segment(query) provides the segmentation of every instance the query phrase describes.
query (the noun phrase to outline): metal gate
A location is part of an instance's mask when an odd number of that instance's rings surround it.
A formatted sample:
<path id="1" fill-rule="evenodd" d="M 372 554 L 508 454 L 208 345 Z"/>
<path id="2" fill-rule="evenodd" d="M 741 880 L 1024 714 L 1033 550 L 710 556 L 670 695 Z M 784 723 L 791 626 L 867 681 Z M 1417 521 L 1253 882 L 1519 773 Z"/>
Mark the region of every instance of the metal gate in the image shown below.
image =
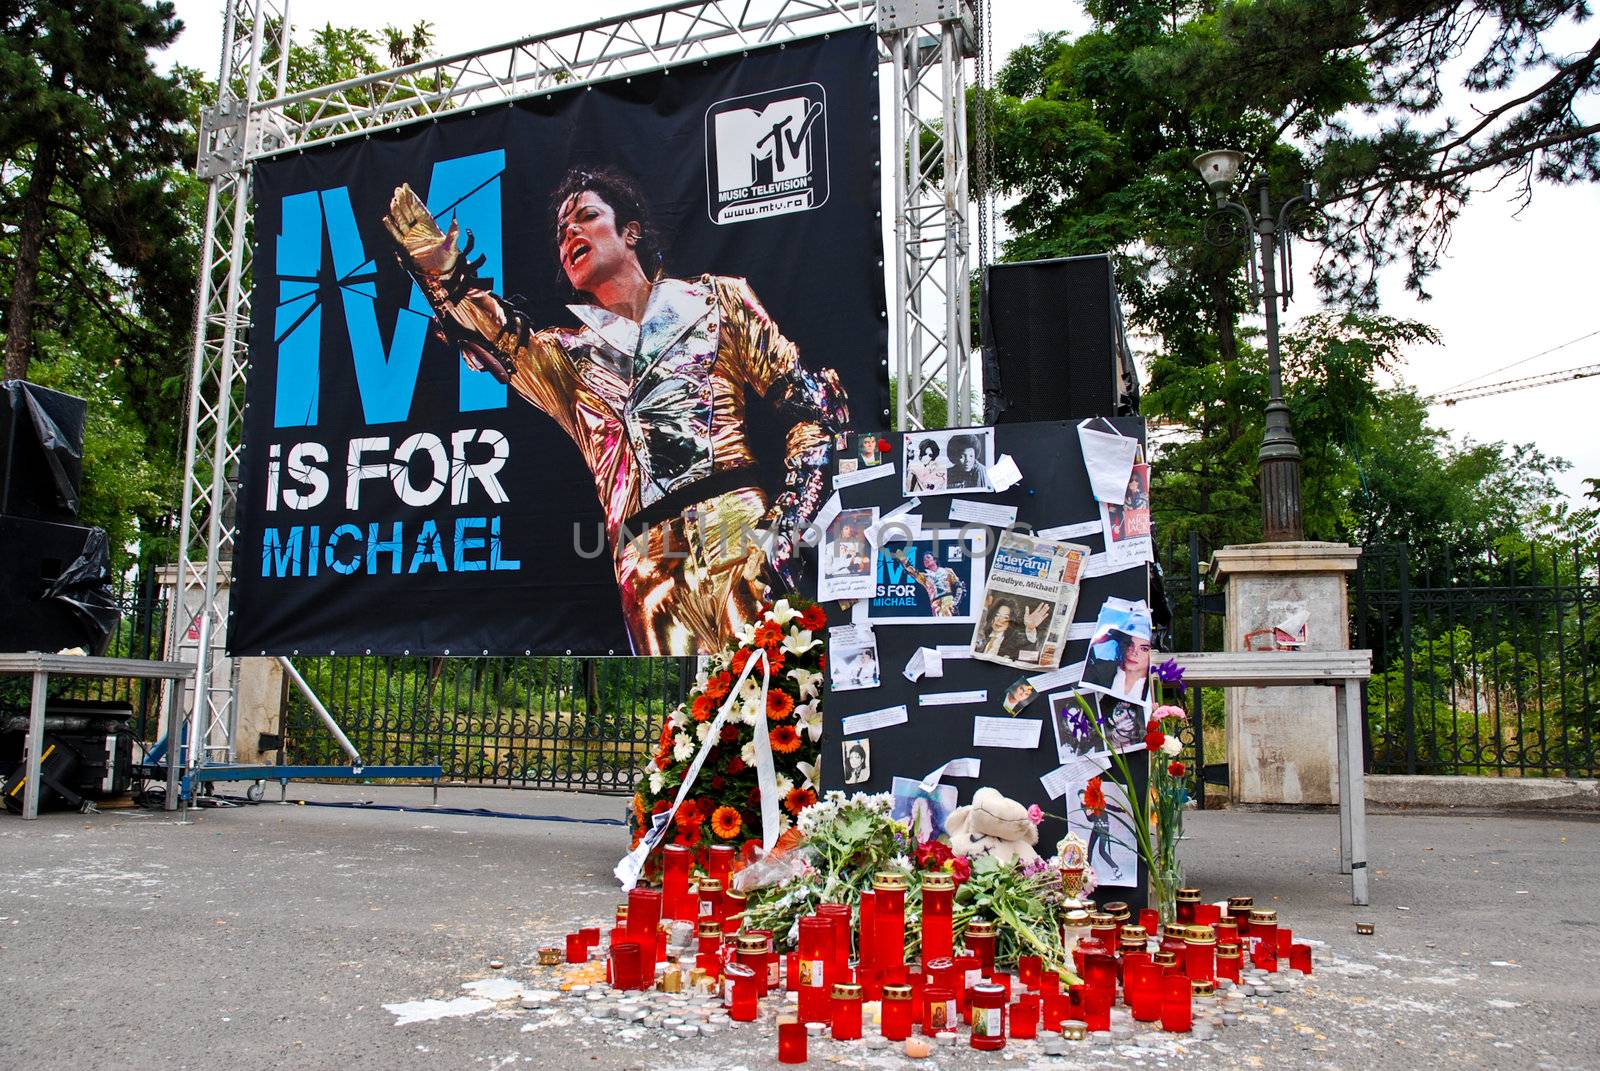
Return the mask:
<path id="1" fill-rule="evenodd" d="M 440 763 L 447 778 L 486 785 L 624 794 L 632 792 L 636 776 L 655 746 L 667 713 L 685 698 L 693 679 L 694 660 L 665 658 L 421 658 L 375 657 L 300 658 L 294 663 L 369 764 Z M 290 691 L 284 703 L 284 757 L 290 763 L 336 764 L 348 761 L 298 693 Z"/>

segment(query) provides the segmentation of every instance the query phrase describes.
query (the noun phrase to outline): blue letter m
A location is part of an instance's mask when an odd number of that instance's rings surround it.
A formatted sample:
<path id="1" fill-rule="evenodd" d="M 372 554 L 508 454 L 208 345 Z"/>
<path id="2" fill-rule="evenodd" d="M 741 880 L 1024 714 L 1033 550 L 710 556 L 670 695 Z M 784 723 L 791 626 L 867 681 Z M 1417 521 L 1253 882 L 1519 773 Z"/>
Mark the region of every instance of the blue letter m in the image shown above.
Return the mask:
<path id="1" fill-rule="evenodd" d="M 432 312 L 417 285 L 411 284 L 408 304 L 399 309 L 387 349 L 379 329 L 375 263 L 365 250 L 346 186 L 288 196 L 282 200 L 282 229 L 276 240 L 278 291 L 274 332 L 278 355 L 275 427 L 314 426 L 318 421 L 321 369 L 321 307 L 318 289 L 323 267 L 322 236 L 326 232 L 366 424 L 398 423 L 408 418 Z M 435 163 L 426 204 L 446 232 L 453 217 L 459 221 L 463 242 L 469 229 L 475 238 L 473 255 L 486 257 L 480 272 L 490 286 L 503 283 L 502 236 L 500 176 L 504 168 L 504 151 L 498 150 Z M 486 372 L 475 372 L 459 361 L 459 408 L 462 412 L 501 408 L 506 404 L 506 388 Z M 381 221 L 372 219 L 367 229 L 377 233 Z"/>

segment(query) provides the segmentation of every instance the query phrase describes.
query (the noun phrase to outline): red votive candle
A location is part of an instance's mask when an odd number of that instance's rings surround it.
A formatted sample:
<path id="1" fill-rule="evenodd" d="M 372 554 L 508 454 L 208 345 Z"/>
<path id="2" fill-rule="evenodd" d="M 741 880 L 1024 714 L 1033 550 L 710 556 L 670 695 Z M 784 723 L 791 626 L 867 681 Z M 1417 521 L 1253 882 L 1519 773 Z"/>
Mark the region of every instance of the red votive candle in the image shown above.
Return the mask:
<path id="1" fill-rule="evenodd" d="M 997 1050 L 1005 1048 L 1007 1007 L 1004 989 L 992 983 L 980 983 L 972 987 L 971 997 L 972 1009 L 972 1027 L 970 1042 L 972 1048 L 983 1050 Z"/>
<path id="2" fill-rule="evenodd" d="M 1018 957 L 1017 970 L 1017 979 L 1023 989 L 1033 991 L 1038 990 L 1042 971 L 1042 958 L 1035 955 L 1022 955 Z"/>
<path id="3" fill-rule="evenodd" d="M 736 963 L 726 966 L 724 980 L 725 1002 L 731 1019 L 738 1021 L 752 1021 L 756 1018 L 759 993 L 756 972 L 746 965 Z"/>
<path id="4" fill-rule="evenodd" d="M 835 1040 L 859 1040 L 862 1036 L 862 987 L 854 983 L 837 983 L 832 988 L 832 1035 Z"/>
<path id="5" fill-rule="evenodd" d="M 922 884 L 922 954 L 924 962 L 953 956 L 953 903 L 955 884 L 953 874 L 936 872 L 925 874 Z"/>
<path id="6" fill-rule="evenodd" d="M 1288 958 L 1293 942 L 1292 929 L 1280 926 L 1277 932 L 1278 939 L 1277 950 L 1280 958 Z"/>
<path id="7" fill-rule="evenodd" d="M 790 988 L 799 990 L 798 1013 L 802 1022 L 827 1022 L 830 1017 L 830 994 L 828 965 L 834 929 L 833 921 L 825 917 L 814 915 L 799 919 L 797 976 L 790 979 Z"/>
<path id="8" fill-rule="evenodd" d="M 698 918 L 703 919 L 714 919 L 720 926 L 725 922 L 722 889 L 721 883 L 713 878 L 702 878 L 698 883 L 697 891 L 698 905 Z"/>
<path id="9" fill-rule="evenodd" d="M 1063 1018 L 1070 1021 L 1087 1022 L 1087 986 L 1080 984 L 1074 984 L 1069 987 L 1066 993 L 1066 1004 Z"/>
<path id="10" fill-rule="evenodd" d="M 1087 984 L 1082 992 L 1084 1019 L 1088 1031 L 1106 1031 L 1110 1029 L 1110 1012 L 1115 994 L 1115 990 Z"/>
<path id="11" fill-rule="evenodd" d="M 1228 919 L 1237 925 L 1239 934 L 1242 938 L 1250 932 L 1250 913 L 1253 909 L 1253 897 L 1247 896 L 1236 896 L 1228 899 L 1228 908 L 1227 915 Z"/>
<path id="12" fill-rule="evenodd" d="M 582 963 L 587 961 L 588 947 L 581 933 L 566 935 L 565 941 L 566 963 Z"/>
<path id="13" fill-rule="evenodd" d="M 1250 938 L 1253 943 L 1252 960 L 1255 966 L 1269 972 L 1276 972 L 1278 967 L 1277 916 L 1274 909 L 1253 909 L 1250 914 Z"/>
<path id="14" fill-rule="evenodd" d="M 1310 944 L 1296 943 L 1291 946 L 1289 954 L 1290 967 L 1307 975 L 1312 974 L 1312 952 Z"/>
<path id="15" fill-rule="evenodd" d="M 1162 995 L 1161 1006 L 1162 1029 L 1169 1032 L 1185 1033 L 1190 1031 L 1192 1023 L 1192 992 L 1189 979 L 1180 975 L 1164 978 L 1165 989 Z"/>
<path id="16" fill-rule="evenodd" d="M 881 1008 L 881 1032 L 884 1038 L 893 1041 L 903 1041 L 910 1036 L 912 1025 L 912 987 L 904 984 L 892 984 L 883 986 Z"/>
<path id="17" fill-rule="evenodd" d="M 830 979 L 836 983 L 845 977 L 848 970 L 851 953 L 851 908 L 849 904 L 830 903 L 818 905 L 816 914 L 829 920 L 833 928 L 829 949 Z"/>
<path id="18" fill-rule="evenodd" d="M 932 1037 L 941 1032 L 955 1030 L 960 1018 L 954 990 L 947 986 L 935 984 L 927 987 L 924 993 L 924 1005 L 921 1025 L 923 1034 Z"/>
<path id="19" fill-rule="evenodd" d="M 705 865 L 707 876 L 725 887 L 729 881 L 732 865 L 736 857 L 736 849 L 730 845 L 714 845 L 708 849 Z"/>
<path id="20" fill-rule="evenodd" d="M 1215 967 L 1217 978 L 1225 978 L 1237 984 L 1241 981 L 1241 956 L 1239 946 L 1235 944 L 1223 944 L 1219 943 L 1216 947 Z"/>
<path id="21" fill-rule="evenodd" d="M 1084 964 L 1085 971 L 1084 975 L 1085 981 L 1091 988 L 1105 988 L 1114 993 L 1117 985 L 1117 966 L 1115 958 L 1103 953 L 1091 953 L 1085 957 Z"/>
<path id="22" fill-rule="evenodd" d="M 1236 923 L 1230 920 L 1223 919 L 1212 927 L 1219 947 L 1226 944 L 1238 945 L 1240 932 Z"/>
<path id="23" fill-rule="evenodd" d="M 639 942 L 641 947 L 648 948 L 653 958 L 657 938 L 657 931 L 661 917 L 662 895 L 660 889 L 634 888 L 628 892 L 628 927 L 631 937 Z"/>
<path id="24" fill-rule="evenodd" d="M 905 938 L 905 900 L 908 882 L 904 874 L 892 871 L 877 873 L 873 879 L 874 905 L 874 966 L 880 969 L 903 967 Z"/>
<path id="25" fill-rule="evenodd" d="M 1144 926 L 1144 933 L 1161 933 L 1161 913 L 1151 906 L 1139 909 L 1139 925 Z"/>
<path id="26" fill-rule="evenodd" d="M 711 977 L 716 977 L 721 974 L 723 966 L 723 942 L 720 925 L 713 919 L 708 918 L 700 921 L 697 932 L 697 948 L 696 967 Z"/>
<path id="27" fill-rule="evenodd" d="M 970 992 L 972 987 L 985 980 L 980 959 L 974 954 L 967 952 L 955 958 L 957 984 L 956 988 L 958 1004 L 964 1016 L 968 1018 Z"/>
<path id="28" fill-rule="evenodd" d="M 1215 982 L 1215 962 L 1216 942 L 1214 931 L 1208 926 L 1195 925 L 1188 928 L 1185 955 L 1185 972 L 1191 981 Z"/>
<path id="29" fill-rule="evenodd" d="M 1010 1003 L 1012 995 L 1012 976 L 1007 972 L 1000 972 L 996 971 L 991 975 L 989 980 L 1001 986 L 1005 994 L 1008 1003 Z"/>
<path id="30" fill-rule="evenodd" d="M 805 1063 L 807 1059 L 807 1036 L 805 1024 L 801 1022 L 783 1022 L 778 1025 L 778 1062 L 785 1064 Z"/>
<path id="31" fill-rule="evenodd" d="M 996 942 L 996 929 L 994 923 L 984 920 L 973 920 L 967 927 L 963 939 L 969 953 L 978 957 L 979 967 L 985 978 L 993 974 Z"/>
<path id="32" fill-rule="evenodd" d="M 1142 1022 L 1152 1022 L 1160 1018 L 1163 974 L 1151 964 L 1130 964 L 1125 967 L 1125 993 L 1133 1018 Z"/>
<path id="33" fill-rule="evenodd" d="M 1177 889 L 1175 894 L 1176 908 L 1176 921 L 1184 926 L 1196 924 L 1195 911 L 1202 895 L 1198 888 L 1190 887 L 1185 887 Z"/>
<path id="34" fill-rule="evenodd" d="M 872 889 L 862 891 L 859 903 L 858 932 L 858 969 L 864 972 L 875 968 L 876 941 L 875 936 L 876 894 Z"/>
<path id="35" fill-rule="evenodd" d="M 640 946 L 634 941 L 613 942 L 609 952 L 607 964 L 608 983 L 615 989 L 624 990 L 643 988 L 639 983 L 641 961 Z"/>
<path id="36" fill-rule="evenodd" d="M 691 904 L 689 894 L 689 877 L 694 853 L 686 847 L 676 844 L 669 844 L 663 847 L 662 910 L 667 918 L 688 920 L 695 916 L 697 905 Z"/>
<path id="37" fill-rule="evenodd" d="M 782 967 L 772 931 L 763 929 L 747 930 L 750 935 L 762 938 L 766 944 L 762 959 L 766 969 L 765 987 L 760 991 L 763 997 L 769 993 L 779 991 L 782 987 Z"/>
<path id="38" fill-rule="evenodd" d="M 599 944 L 601 937 L 600 927 L 595 926 L 581 928 L 579 934 L 582 938 L 587 948 L 591 949 L 595 947 Z"/>
<path id="39" fill-rule="evenodd" d="M 942 957 L 923 961 L 929 987 L 940 987 L 950 990 L 953 995 L 959 986 L 956 963 L 952 958 Z"/>
<path id="40" fill-rule="evenodd" d="M 1014 1038 L 1022 1040 L 1036 1039 L 1041 1010 L 1039 997 L 1034 994 L 1023 994 L 1010 1008 L 1010 1035 Z"/>
<path id="41" fill-rule="evenodd" d="M 721 910 L 721 921 L 726 932 L 744 929 L 747 898 L 745 894 L 725 886 L 722 893 Z"/>
<path id="42" fill-rule="evenodd" d="M 1212 903 L 1199 903 L 1195 909 L 1195 916 L 1196 924 L 1214 926 L 1222 919 L 1222 910 L 1219 905 Z"/>
<path id="43" fill-rule="evenodd" d="M 735 959 L 737 964 L 750 970 L 754 979 L 757 997 L 765 996 L 768 991 L 768 973 L 766 961 L 768 949 L 767 940 L 763 935 L 752 933 L 740 934 L 735 943 Z"/>
<path id="44" fill-rule="evenodd" d="M 1060 1032 L 1067 1013 L 1067 998 L 1060 988 L 1060 977 L 1053 971 L 1046 971 L 1042 978 L 1041 994 L 1043 1028 L 1048 1032 Z"/>

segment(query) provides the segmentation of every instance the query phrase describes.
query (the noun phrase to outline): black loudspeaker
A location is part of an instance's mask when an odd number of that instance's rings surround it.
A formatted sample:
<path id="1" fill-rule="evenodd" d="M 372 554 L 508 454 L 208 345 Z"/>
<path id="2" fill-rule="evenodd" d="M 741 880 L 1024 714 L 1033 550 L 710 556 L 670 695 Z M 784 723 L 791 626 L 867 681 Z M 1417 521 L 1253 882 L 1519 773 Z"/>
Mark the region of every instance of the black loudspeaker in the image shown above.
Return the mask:
<path id="1" fill-rule="evenodd" d="M 133 746 L 132 709 L 126 701 L 51 699 L 45 710 L 40 799 L 41 810 L 61 806 L 80 807 L 84 799 L 106 798 L 127 793 L 131 783 Z M 25 712 L 0 719 L 0 771 L 9 771 L 0 792 L 8 809 L 20 812 L 25 785 L 23 759 L 28 716 Z"/>
<path id="2" fill-rule="evenodd" d="M 1080 419 L 1093 416 L 1137 415 L 1138 389 L 1136 370 L 1126 342 L 1110 256 L 1095 255 L 1047 260 L 988 265 L 981 296 L 981 329 L 984 357 L 985 423 Z"/>
<path id="3" fill-rule="evenodd" d="M 104 614 L 108 583 L 86 575 L 85 551 L 97 552 L 90 540 L 99 540 L 98 555 L 105 555 L 104 534 L 101 529 L 0 515 L 0 652 L 51 651 L 81 646 L 95 654 L 104 648 L 110 627 L 96 627 L 95 618 Z M 116 623 L 113 609 L 110 625 Z"/>
<path id="4" fill-rule="evenodd" d="M 0 382 L 0 513 L 49 521 L 71 522 L 77 519 L 82 471 L 82 448 L 87 403 L 82 399 L 20 380 Z"/>

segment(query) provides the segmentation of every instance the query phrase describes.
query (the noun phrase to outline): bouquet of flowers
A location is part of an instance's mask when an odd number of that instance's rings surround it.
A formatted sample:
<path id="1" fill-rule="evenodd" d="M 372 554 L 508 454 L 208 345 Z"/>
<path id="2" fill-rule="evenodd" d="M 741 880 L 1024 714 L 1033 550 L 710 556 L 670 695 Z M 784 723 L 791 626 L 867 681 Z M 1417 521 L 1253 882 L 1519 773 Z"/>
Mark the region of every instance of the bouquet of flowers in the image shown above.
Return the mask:
<path id="1" fill-rule="evenodd" d="M 757 649 L 766 651 L 772 676 L 763 706 L 758 670 L 745 679 L 688 796 L 676 813 L 666 840 L 694 850 L 704 862 L 704 850 L 714 843 L 740 847 L 761 837 L 760 797 L 755 768 L 755 732 L 766 732 L 773 753 L 783 829 L 816 799 L 818 744 L 822 731 L 821 696 L 826 657 L 821 632 L 826 623 L 824 611 L 816 604 L 791 597 L 763 607 L 762 617 L 739 631 L 732 646 L 708 657 L 687 701 L 670 713 L 630 809 L 631 847 L 637 847 L 654 814 L 670 809 L 690 764 L 709 738 L 711 722 L 729 698 L 733 684 Z"/>

